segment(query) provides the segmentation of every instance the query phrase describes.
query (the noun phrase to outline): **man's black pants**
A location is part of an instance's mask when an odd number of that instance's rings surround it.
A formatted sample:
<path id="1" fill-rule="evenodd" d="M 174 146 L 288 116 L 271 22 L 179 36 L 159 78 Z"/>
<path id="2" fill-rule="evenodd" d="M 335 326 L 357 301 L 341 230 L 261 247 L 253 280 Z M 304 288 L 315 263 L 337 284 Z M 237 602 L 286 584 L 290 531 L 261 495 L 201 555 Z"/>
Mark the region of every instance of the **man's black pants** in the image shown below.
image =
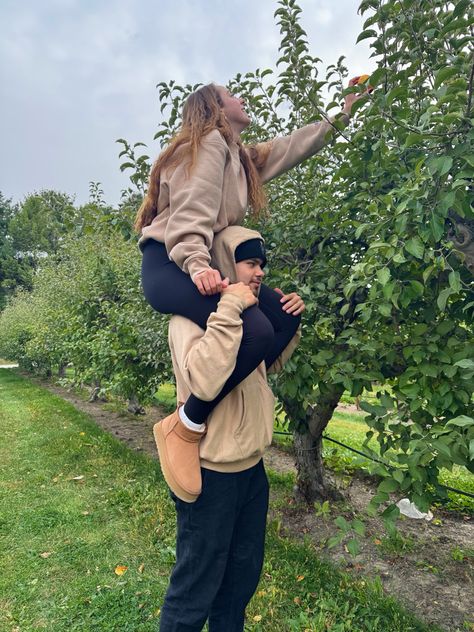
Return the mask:
<path id="1" fill-rule="evenodd" d="M 252 468 L 236 473 L 223 473 L 202 469 L 203 490 L 196 503 L 185 503 L 172 494 L 177 510 L 177 559 L 171 577 L 161 614 L 160 632 L 200 632 L 208 619 L 210 632 L 241 632 L 244 628 L 245 609 L 257 587 L 263 562 L 266 519 L 268 507 L 268 482 L 262 460 Z"/>

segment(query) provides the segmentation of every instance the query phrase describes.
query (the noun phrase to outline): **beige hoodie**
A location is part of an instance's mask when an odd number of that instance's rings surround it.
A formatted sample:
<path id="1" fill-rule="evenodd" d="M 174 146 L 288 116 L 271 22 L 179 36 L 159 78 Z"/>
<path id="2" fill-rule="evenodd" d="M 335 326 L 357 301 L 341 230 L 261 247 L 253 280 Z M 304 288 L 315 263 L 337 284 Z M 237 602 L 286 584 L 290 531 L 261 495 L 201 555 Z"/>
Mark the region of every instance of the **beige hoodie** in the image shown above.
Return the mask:
<path id="1" fill-rule="evenodd" d="M 210 401 L 215 398 L 233 371 L 242 336 L 242 321 L 240 316 L 244 307 L 240 299 L 230 294 L 223 294 L 214 313 L 210 314 L 205 331 L 188 319 L 176 315 L 172 317 L 169 326 L 169 341 L 176 380 L 178 401 L 185 402 L 191 392 L 202 400 Z M 272 439 L 274 416 L 274 397 L 267 383 L 265 363 L 263 362 L 252 373 L 229 393 L 216 407 L 208 419 L 208 432 L 200 444 L 201 465 L 206 468 L 222 472 L 236 472 L 250 468 L 258 462 Z M 261 238 L 260 233 L 238 226 L 232 226 L 222 231 L 215 237 L 212 252 L 212 263 L 232 282 L 236 282 L 236 270 L 234 260 L 235 249 L 241 243 L 250 239 Z M 275 372 L 281 369 L 298 344 L 299 336 L 298 332 L 275 363 L 270 367 L 269 372 Z"/>
<path id="2" fill-rule="evenodd" d="M 192 277 L 209 268 L 214 235 L 229 226 L 242 224 L 248 204 L 246 175 L 239 156 L 239 146 L 234 142 L 228 145 L 218 130 L 213 130 L 202 139 L 194 167 L 190 173 L 188 168 L 189 160 L 184 160 L 174 169 L 166 170 L 161 174 L 158 204 L 158 213 L 150 225 L 143 228 L 139 246 L 151 238 L 164 243 L 169 256 L 181 269 Z M 327 143 L 333 129 L 330 123 L 324 120 L 303 127 L 286 136 L 273 139 L 258 146 L 268 153 L 265 164 L 260 171 L 260 177 L 264 183 L 284 173 L 307 158 L 315 154 Z M 339 119 L 346 125 L 349 121 L 349 115 L 341 114 Z M 338 117 L 331 117 L 331 121 Z"/>

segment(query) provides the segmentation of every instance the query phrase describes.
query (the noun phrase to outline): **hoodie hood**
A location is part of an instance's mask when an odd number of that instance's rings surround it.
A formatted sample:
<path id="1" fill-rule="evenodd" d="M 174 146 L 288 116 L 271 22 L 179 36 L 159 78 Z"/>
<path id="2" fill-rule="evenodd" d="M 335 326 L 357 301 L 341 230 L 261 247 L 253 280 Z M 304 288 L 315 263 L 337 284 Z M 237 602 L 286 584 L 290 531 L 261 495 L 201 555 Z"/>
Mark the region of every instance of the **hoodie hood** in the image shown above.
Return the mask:
<path id="1" fill-rule="evenodd" d="M 227 227 L 215 235 L 211 251 L 211 266 L 219 270 L 224 278 L 228 276 L 230 283 L 237 283 L 237 276 L 235 260 L 235 250 L 243 242 L 253 239 L 258 239 L 264 242 L 262 236 L 256 231 L 240 226 L 235 225 Z"/>

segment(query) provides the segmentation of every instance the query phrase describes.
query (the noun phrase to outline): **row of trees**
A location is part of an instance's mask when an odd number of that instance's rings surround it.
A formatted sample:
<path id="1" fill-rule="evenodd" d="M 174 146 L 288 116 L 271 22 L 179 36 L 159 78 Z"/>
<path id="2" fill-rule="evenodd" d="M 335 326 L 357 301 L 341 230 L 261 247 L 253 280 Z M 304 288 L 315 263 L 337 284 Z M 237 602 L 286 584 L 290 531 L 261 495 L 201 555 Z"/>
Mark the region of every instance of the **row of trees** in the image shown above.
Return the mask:
<path id="1" fill-rule="evenodd" d="M 343 131 L 338 123 L 327 149 L 269 186 L 270 214 L 256 223 L 270 245 L 270 281 L 283 288 L 298 288 L 307 303 L 301 348 L 274 386 L 294 434 L 300 489 L 309 500 L 329 495 L 321 460 L 321 437 L 345 389 L 356 397 L 378 384 L 377 404 L 361 404 L 367 413 L 368 438 L 377 437 L 381 453 L 395 468 L 378 465 L 376 471 L 382 478 L 373 506 L 388 501 L 391 491 L 409 495 L 422 510 L 445 493 L 438 483 L 439 469 L 459 464 L 474 470 L 474 338 L 473 333 L 474 290 L 472 248 L 474 213 L 471 206 L 474 169 L 474 138 L 472 106 L 474 62 L 471 48 L 473 16 L 470 2 L 461 0 L 455 4 L 434 0 L 366 0 L 359 5 L 367 20 L 358 40 L 369 39 L 379 67 L 368 80 L 375 90 L 358 104 L 352 127 Z M 35 279 L 33 294 L 20 293 L 0 316 L 1 355 L 13 355 L 32 368 L 75 365 L 76 378 L 133 399 L 147 400 L 158 383 L 171 376 L 165 334 L 166 321 L 146 307 L 139 288 L 139 255 L 131 236 L 127 213 L 109 211 L 105 230 L 95 221 L 92 235 L 65 241 L 56 259 L 43 262 Z M 319 59 L 312 55 L 300 19 L 301 10 L 293 0 L 282 0 L 275 14 L 282 34 L 278 73 L 270 69 L 236 76 L 229 86 L 244 96 L 254 118 L 246 141 L 262 140 L 326 116 L 319 90 L 325 85 L 332 94 L 327 110 L 337 113 L 349 74 L 342 58 L 320 78 Z M 174 81 L 158 84 L 164 120 L 155 135 L 164 144 L 177 129 L 182 101 L 195 86 L 179 86 Z M 139 196 L 149 168 L 147 155 L 138 155 L 140 146 L 121 139 L 124 161 Z M 33 322 L 31 306 L 42 316 Z"/>
<path id="2" fill-rule="evenodd" d="M 69 195 L 52 190 L 45 190 L 28 195 L 21 203 L 15 204 L 0 192 L 0 310 L 6 305 L 8 297 L 13 295 L 17 289 L 32 290 L 35 273 L 46 258 L 57 254 L 64 249 L 69 235 L 80 236 L 84 234 L 90 234 L 102 229 L 117 230 L 127 239 L 133 238 L 132 221 L 141 198 L 139 193 L 130 189 L 123 191 L 121 202 L 117 210 L 106 204 L 100 184 L 93 181 L 90 185 L 90 202 L 77 208 Z"/>
<path id="3" fill-rule="evenodd" d="M 61 252 L 44 260 L 34 279 L 33 291 L 19 290 L 0 316 L 0 356 L 17 359 L 23 368 L 46 376 L 56 374 L 73 384 L 91 386 L 91 395 L 98 396 L 114 395 L 127 399 L 131 410 L 139 412 L 141 403 L 149 403 L 159 384 L 171 380 L 170 361 L 167 342 L 166 321 L 145 304 L 140 286 L 140 260 L 136 243 L 126 239 L 117 231 L 97 230 L 90 234 L 66 237 Z M 72 365 L 73 373 L 66 378 L 66 365 Z"/>

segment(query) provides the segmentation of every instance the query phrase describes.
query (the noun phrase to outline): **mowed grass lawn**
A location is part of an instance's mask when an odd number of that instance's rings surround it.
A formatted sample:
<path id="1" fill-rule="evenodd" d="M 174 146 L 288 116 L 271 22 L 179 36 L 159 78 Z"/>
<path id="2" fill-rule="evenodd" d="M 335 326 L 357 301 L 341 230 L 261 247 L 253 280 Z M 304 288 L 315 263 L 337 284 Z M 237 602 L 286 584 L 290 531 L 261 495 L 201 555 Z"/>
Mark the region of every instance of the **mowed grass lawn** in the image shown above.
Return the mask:
<path id="1" fill-rule="evenodd" d="M 97 427 L 92 420 L 69 404 L 9 370 L 0 370 L 0 531 L 1 557 L 0 588 L 0 631 L 23 632 L 42 630 L 59 631 L 145 631 L 158 629 L 160 607 L 174 559 L 175 527 L 174 511 L 156 461 L 143 455 L 134 453 Z M 381 631 L 400 632 L 436 630 L 419 622 L 383 594 L 380 584 L 353 578 L 320 561 L 313 549 L 280 536 L 277 524 L 268 528 L 266 562 L 259 589 L 248 609 L 247 630 L 286 631 Z M 270 475 L 275 488 L 286 483 L 276 475 Z"/>

